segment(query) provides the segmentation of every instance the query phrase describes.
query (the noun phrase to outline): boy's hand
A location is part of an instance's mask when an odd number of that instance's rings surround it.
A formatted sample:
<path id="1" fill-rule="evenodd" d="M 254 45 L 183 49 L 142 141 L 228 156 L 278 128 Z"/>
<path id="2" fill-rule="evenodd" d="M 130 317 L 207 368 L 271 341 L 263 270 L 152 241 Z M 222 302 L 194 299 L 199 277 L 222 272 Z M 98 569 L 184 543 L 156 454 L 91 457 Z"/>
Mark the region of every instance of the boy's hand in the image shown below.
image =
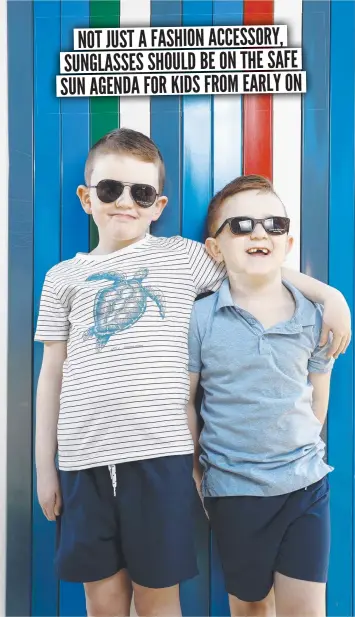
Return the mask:
<path id="1" fill-rule="evenodd" d="M 203 504 L 203 499 L 201 490 L 202 476 L 194 471 L 193 475 L 194 477 L 196 488 L 199 496 Z"/>
<path id="2" fill-rule="evenodd" d="M 59 516 L 61 511 L 62 501 L 59 479 L 57 470 L 54 466 L 50 471 L 42 472 L 37 472 L 37 492 L 40 505 L 44 514 L 49 521 L 55 521 L 57 516 Z"/>
<path id="3" fill-rule="evenodd" d="M 201 468 L 199 464 L 196 464 L 193 471 L 193 476 L 195 483 L 197 491 L 207 518 L 209 518 L 208 514 L 205 508 L 202 493 L 201 487 L 202 481 L 202 473 Z"/>
<path id="4" fill-rule="evenodd" d="M 336 359 L 340 354 L 345 352 L 351 340 L 351 315 L 349 307 L 343 295 L 336 290 L 332 290 L 329 296 L 324 303 L 323 324 L 320 342 L 320 346 L 326 345 L 331 331 L 333 334 L 333 338 L 331 346 L 328 353 L 328 357 L 332 356 Z"/>

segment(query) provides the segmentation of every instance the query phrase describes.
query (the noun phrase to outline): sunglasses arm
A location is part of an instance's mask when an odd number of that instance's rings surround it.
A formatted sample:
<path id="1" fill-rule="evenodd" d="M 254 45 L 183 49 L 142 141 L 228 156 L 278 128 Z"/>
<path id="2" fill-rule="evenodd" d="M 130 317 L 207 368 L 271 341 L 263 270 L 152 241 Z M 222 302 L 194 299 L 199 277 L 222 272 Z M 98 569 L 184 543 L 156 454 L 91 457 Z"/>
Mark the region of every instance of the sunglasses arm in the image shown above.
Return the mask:
<path id="1" fill-rule="evenodd" d="M 231 219 L 226 219 L 220 227 L 218 228 L 213 237 L 214 237 L 214 240 L 219 235 L 227 224 L 229 224 L 229 223 Z"/>

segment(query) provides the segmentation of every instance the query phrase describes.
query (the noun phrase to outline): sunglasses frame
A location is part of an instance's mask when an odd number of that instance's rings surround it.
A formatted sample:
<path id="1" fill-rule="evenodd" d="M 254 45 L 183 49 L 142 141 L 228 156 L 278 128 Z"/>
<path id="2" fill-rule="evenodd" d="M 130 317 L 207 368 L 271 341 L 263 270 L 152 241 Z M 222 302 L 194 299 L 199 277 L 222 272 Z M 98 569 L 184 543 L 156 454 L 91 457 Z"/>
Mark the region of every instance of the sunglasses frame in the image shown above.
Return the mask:
<path id="1" fill-rule="evenodd" d="M 111 179 L 104 179 L 99 181 L 98 185 L 89 185 L 86 187 L 90 189 L 95 188 L 98 197 L 102 203 L 108 204 L 110 203 L 114 203 L 120 198 L 124 191 L 124 186 L 130 186 L 130 193 L 131 197 L 135 203 L 139 206 L 143 208 L 148 208 L 153 206 L 157 198 L 161 196 L 152 185 L 145 184 L 141 183 L 131 183 L 118 181 Z M 117 198 L 111 202 L 105 202 L 100 199 L 97 189 L 100 184 L 106 182 L 113 182 L 119 184 L 123 187 L 121 194 Z M 143 205 L 134 199 L 131 188 L 135 186 L 149 186 L 154 191 L 155 195 L 154 201 L 148 205 Z"/>
<path id="2" fill-rule="evenodd" d="M 272 216 L 266 217 L 263 219 L 256 219 L 249 217 L 244 216 L 242 217 L 231 217 L 225 220 L 215 233 L 214 238 L 218 236 L 227 224 L 229 225 L 232 234 L 238 236 L 247 235 L 253 232 L 257 224 L 260 223 L 263 227 L 266 232 L 271 235 L 283 235 L 289 232 L 290 220 L 288 217 Z M 244 233 L 237 233 L 233 232 L 231 222 L 234 220 L 251 220 L 254 224 L 251 230 L 249 230 Z M 276 232 L 271 231 L 266 229 L 264 223 L 268 220 L 277 218 L 288 222 L 285 230 Z"/>

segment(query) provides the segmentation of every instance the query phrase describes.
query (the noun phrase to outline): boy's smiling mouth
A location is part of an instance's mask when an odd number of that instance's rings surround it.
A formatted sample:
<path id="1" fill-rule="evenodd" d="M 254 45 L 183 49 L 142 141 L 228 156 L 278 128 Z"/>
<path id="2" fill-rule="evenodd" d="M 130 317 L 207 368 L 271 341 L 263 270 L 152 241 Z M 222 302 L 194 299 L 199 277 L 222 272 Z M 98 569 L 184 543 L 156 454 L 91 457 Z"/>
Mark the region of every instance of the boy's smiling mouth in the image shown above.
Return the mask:
<path id="1" fill-rule="evenodd" d="M 138 218 L 132 214 L 116 212 L 111 215 L 112 217 L 117 218 L 124 220 L 135 220 Z"/>
<path id="2" fill-rule="evenodd" d="M 269 249 L 265 247 L 252 247 L 246 250 L 247 254 L 254 256 L 267 256 L 271 253 L 270 249 Z"/>

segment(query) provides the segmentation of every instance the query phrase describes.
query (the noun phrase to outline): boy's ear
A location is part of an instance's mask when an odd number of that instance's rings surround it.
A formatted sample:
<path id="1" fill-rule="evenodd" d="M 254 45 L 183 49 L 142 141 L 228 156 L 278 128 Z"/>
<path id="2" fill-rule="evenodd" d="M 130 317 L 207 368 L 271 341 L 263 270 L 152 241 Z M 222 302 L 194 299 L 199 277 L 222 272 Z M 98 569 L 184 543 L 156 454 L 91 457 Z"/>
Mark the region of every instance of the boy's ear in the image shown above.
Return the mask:
<path id="1" fill-rule="evenodd" d="M 205 242 L 205 244 L 207 251 L 212 258 L 218 263 L 222 263 L 224 260 L 222 252 L 220 250 L 218 243 L 216 239 L 211 237 L 208 237 Z"/>
<path id="2" fill-rule="evenodd" d="M 160 196 L 157 200 L 155 205 L 154 208 L 154 214 L 152 218 L 152 222 L 158 220 L 162 213 L 168 202 L 168 197 L 164 196 Z"/>
<path id="3" fill-rule="evenodd" d="M 84 210 L 87 214 L 91 214 L 92 211 L 91 206 L 91 202 L 90 198 L 89 189 L 84 185 L 79 185 L 77 189 L 76 193 L 79 199 Z"/>
<path id="4" fill-rule="evenodd" d="M 291 251 L 294 245 L 294 240 L 293 236 L 288 235 L 287 240 L 286 248 L 286 252 L 285 256 L 287 256 Z"/>

